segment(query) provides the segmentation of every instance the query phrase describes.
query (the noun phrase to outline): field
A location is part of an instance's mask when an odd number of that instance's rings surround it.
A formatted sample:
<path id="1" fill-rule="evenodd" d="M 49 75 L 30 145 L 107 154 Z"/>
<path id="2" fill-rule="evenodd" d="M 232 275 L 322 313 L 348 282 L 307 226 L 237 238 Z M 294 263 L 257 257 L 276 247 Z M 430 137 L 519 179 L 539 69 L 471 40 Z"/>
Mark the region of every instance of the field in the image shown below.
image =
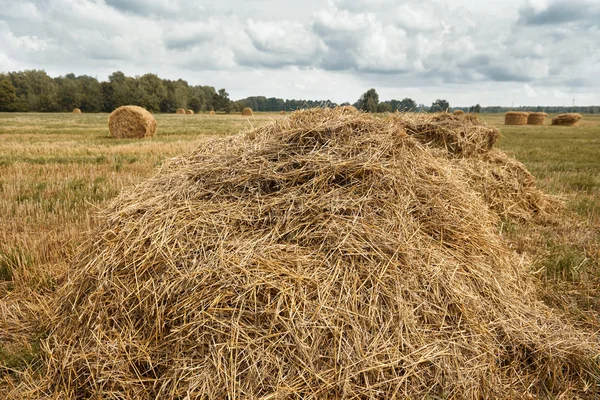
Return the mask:
<path id="1" fill-rule="evenodd" d="M 197 114 L 192 116 L 156 115 L 159 128 L 155 138 L 143 140 L 114 140 L 108 135 L 106 114 L 30 114 L 0 114 L 0 375 L 8 376 L 17 373 L 36 358 L 37 347 L 36 334 L 43 334 L 41 327 L 14 326 L 9 316 L 23 311 L 20 299 L 46 296 L 56 288 L 82 238 L 92 225 L 94 212 L 121 191 L 151 176 L 164 160 L 192 149 L 208 138 L 221 135 L 229 135 L 282 116 L 256 113 L 254 117 Z M 503 224 L 500 228 L 514 247 L 533 260 L 533 273 L 540 278 L 540 287 L 548 304 L 572 315 L 584 324 L 600 328 L 600 149 L 600 116 L 586 116 L 578 127 L 503 126 L 503 115 L 482 115 L 483 120 L 499 127 L 503 135 L 499 147 L 525 164 L 538 181 L 539 187 L 563 200 L 567 209 L 559 222 L 545 227 Z"/>

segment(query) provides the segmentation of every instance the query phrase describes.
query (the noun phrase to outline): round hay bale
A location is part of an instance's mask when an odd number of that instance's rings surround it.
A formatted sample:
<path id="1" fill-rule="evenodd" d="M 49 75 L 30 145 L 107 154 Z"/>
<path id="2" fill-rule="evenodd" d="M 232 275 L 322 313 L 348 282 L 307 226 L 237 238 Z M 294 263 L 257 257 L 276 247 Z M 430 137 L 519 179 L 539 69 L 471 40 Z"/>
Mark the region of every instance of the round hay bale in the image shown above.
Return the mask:
<path id="1" fill-rule="evenodd" d="M 110 114 L 108 123 L 110 134 L 115 138 L 141 138 L 153 136 L 156 131 L 157 124 L 153 115 L 143 108 L 136 106 L 121 106 L 115 110 Z"/>
<path id="2" fill-rule="evenodd" d="M 559 126 L 576 126 L 578 122 L 582 119 L 582 115 L 578 113 L 565 113 L 567 114 L 562 114 L 558 115 L 552 119 L 552 125 Z"/>
<path id="3" fill-rule="evenodd" d="M 253 112 L 251 108 L 247 107 L 243 109 L 241 115 L 244 116 L 252 116 L 253 114 Z"/>
<path id="4" fill-rule="evenodd" d="M 327 109 L 300 111 L 253 130 L 253 135 L 213 140 L 163 166 L 154 177 L 121 194 L 104 211 L 49 311 L 49 333 L 41 348 L 40 369 L 29 369 L 28 398 L 72 398 L 92 393 L 109 393 L 114 398 L 311 398 L 547 398 L 587 389 L 597 378 L 598 334 L 582 331 L 542 302 L 526 262 L 497 231 L 498 219 L 444 150 L 433 152 L 416 139 L 425 131 L 408 134 L 401 121 Z M 447 115 L 414 123 L 428 130 L 432 120 L 446 128 L 461 126 L 454 136 L 468 138 L 475 126 Z"/>
<path id="5" fill-rule="evenodd" d="M 465 114 L 465 112 L 461 110 L 456 110 L 452 113 L 456 116 L 461 116 Z"/>
<path id="6" fill-rule="evenodd" d="M 507 112 L 505 115 L 505 125 L 527 125 L 528 117 L 529 113 L 525 112 L 518 112 L 510 111 L 512 112 Z"/>
<path id="7" fill-rule="evenodd" d="M 543 112 L 530 112 L 528 116 L 527 124 L 530 125 L 544 125 L 547 114 Z"/>
<path id="8" fill-rule="evenodd" d="M 209 115 L 215 115 L 215 111 L 214 110 L 210 110 L 212 111 L 209 111 Z"/>
<path id="9" fill-rule="evenodd" d="M 178 114 L 182 115 L 186 114 L 186 110 L 183 108 L 179 108 L 176 110 L 176 114 Z"/>
<path id="10" fill-rule="evenodd" d="M 83 112 L 78 108 L 74 108 L 72 112 L 72 113 L 79 114 Z"/>
<path id="11" fill-rule="evenodd" d="M 282 110 L 282 112 L 281 110 L 279 114 L 282 115 L 286 115 L 286 111 Z"/>
<path id="12" fill-rule="evenodd" d="M 347 105 L 343 106 L 340 106 L 339 109 L 344 112 L 348 113 L 357 114 L 359 113 L 359 110 L 355 107 L 351 105 Z"/>
<path id="13" fill-rule="evenodd" d="M 194 113 L 194 111 L 190 109 L 187 109 L 185 113 L 188 115 L 193 115 Z"/>

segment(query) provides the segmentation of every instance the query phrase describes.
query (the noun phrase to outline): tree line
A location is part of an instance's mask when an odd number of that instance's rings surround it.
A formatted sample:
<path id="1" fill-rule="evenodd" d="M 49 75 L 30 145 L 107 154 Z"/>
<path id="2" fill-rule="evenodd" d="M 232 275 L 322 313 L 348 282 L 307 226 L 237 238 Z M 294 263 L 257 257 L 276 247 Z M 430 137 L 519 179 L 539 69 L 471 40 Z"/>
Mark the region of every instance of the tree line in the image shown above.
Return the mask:
<path id="1" fill-rule="evenodd" d="M 78 108 L 85 112 L 111 112 L 121 105 L 137 105 L 145 108 L 152 112 L 173 113 L 179 108 L 190 109 L 194 111 L 238 112 L 247 106 L 255 111 L 277 112 L 317 107 L 330 107 L 339 105 L 329 100 L 301 100 L 259 96 L 254 96 L 232 102 L 225 88 L 217 90 L 211 86 L 194 86 L 182 79 L 174 80 L 162 79 L 156 75 L 150 73 L 140 76 L 130 77 L 119 71 L 112 73 L 107 80 L 100 82 L 96 78 L 86 75 L 76 76 L 72 73 L 54 78 L 50 77 L 44 70 L 27 70 L 16 72 L 0 73 L 0 111 L 68 112 Z M 428 107 L 411 99 L 380 101 L 376 89 L 372 88 L 365 92 L 353 105 L 357 108 L 366 112 L 429 112 L 452 111 L 458 109 L 468 112 L 502 113 L 515 109 L 501 106 L 482 107 L 478 104 L 474 106 L 451 108 L 449 102 L 439 98 Z M 590 113 L 600 113 L 600 106 L 589 107 L 521 107 L 516 110 L 531 111 L 543 111 L 549 113 L 571 112 Z M 347 102 L 340 105 L 351 105 Z"/>

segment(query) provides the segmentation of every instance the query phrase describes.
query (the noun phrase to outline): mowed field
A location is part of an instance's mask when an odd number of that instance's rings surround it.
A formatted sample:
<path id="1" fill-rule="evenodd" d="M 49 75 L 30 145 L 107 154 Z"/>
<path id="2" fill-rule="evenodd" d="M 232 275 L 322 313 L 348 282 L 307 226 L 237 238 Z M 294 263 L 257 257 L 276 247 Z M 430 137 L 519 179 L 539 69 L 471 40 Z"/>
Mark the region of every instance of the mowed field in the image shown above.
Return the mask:
<path id="1" fill-rule="evenodd" d="M 78 246 L 93 223 L 94 212 L 123 190 L 151 176 L 164 160 L 191 150 L 209 138 L 233 134 L 284 116 L 257 113 L 251 118 L 234 115 L 156 115 L 158 131 L 154 138 L 139 140 L 116 140 L 109 137 L 106 114 L 6 114 L 0 114 L 0 375 L 15 374 L 37 357 L 36 327 L 8 325 L 12 314 L 19 313 L 19 298 L 48 296 L 59 284 Z M 503 115 L 481 115 L 485 121 L 500 128 L 502 135 L 499 147 L 525 164 L 543 190 L 564 200 L 566 209 L 560 219 L 564 222 L 543 227 L 503 225 L 499 227 L 514 247 L 532 260 L 532 272 L 538 276 L 547 302 L 562 311 L 573 314 L 584 324 L 598 325 L 600 309 L 600 256 L 598 243 L 600 239 L 600 116 L 586 115 L 578 127 L 528 126 L 503 126 Z"/>

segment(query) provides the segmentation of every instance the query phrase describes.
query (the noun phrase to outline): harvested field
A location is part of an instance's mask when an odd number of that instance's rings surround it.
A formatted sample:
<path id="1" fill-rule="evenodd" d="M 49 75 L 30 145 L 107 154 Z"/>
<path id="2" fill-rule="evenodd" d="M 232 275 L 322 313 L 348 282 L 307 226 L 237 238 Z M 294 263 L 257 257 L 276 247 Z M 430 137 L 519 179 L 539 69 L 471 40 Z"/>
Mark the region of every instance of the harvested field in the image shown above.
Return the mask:
<path id="1" fill-rule="evenodd" d="M 0 321 L 0 372 L 5 365 L 10 371 L 25 371 L 30 364 L 33 371 L 40 366 L 40 359 L 48 361 L 35 343 L 39 340 L 38 332 L 43 332 L 48 326 L 57 326 L 49 299 L 58 299 L 62 296 L 54 294 L 57 287 L 62 287 L 68 262 L 72 267 L 88 265 L 79 260 L 79 262 L 71 262 L 74 248 L 81 239 L 81 232 L 88 229 L 106 234 L 108 231 L 96 223 L 90 225 L 90 214 L 94 206 L 106 203 L 123 187 L 128 187 L 151 175 L 153 166 L 159 165 L 164 157 L 169 157 L 205 142 L 204 135 L 235 133 L 248 122 L 242 116 L 223 116 L 216 119 L 198 115 L 198 119 L 181 119 L 174 116 L 159 115 L 156 116 L 161 127 L 161 136 L 143 142 L 116 141 L 107 139 L 106 116 L 89 114 L 75 117 L 68 114 L 0 114 L 0 118 L 4 118 L 0 130 L 5 140 L 0 144 L 0 212 L 10 217 L 4 231 L 0 230 L 0 267 L 6 267 L 10 275 L 4 275 L 4 281 L 0 282 L 0 307 L 2 308 L 2 320 Z M 509 257 L 513 261 L 502 261 L 499 265 L 511 265 L 523 280 L 509 290 L 511 300 L 520 288 L 529 288 L 526 296 L 520 296 L 519 301 L 528 301 L 533 297 L 543 300 L 549 308 L 542 314 L 543 319 L 564 312 L 558 331 L 542 335 L 544 340 L 559 335 L 569 334 L 569 332 L 578 331 L 585 336 L 585 331 L 596 332 L 599 326 L 596 319 L 600 309 L 597 295 L 599 286 L 597 268 L 598 252 L 597 250 L 598 237 L 594 237 L 593 226 L 600 227 L 600 203 L 596 202 L 600 193 L 600 181 L 596 180 L 600 167 L 595 156 L 600 144 L 595 133 L 600 124 L 594 117 L 586 118 L 578 128 L 555 128 L 549 130 L 542 127 L 501 127 L 504 136 L 498 144 L 515 155 L 531 169 L 536 177 L 542 178 L 538 182 L 547 191 L 561 195 L 567 203 L 568 210 L 560 208 L 556 211 L 561 216 L 558 222 L 541 225 L 547 217 L 534 209 L 551 210 L 554 205 L 552 202 L 549 209 L 544 203 L 547 196 L 537 189 L 535 181 L 521 164 L 494 149 L 494 139 L 489 147 L 489 133 L 494 131 L 493 127 L 480 127 L 480 135 L 473 135 L 476 145 L 468 145 L 465 138 L 470 127 L 464 127 L 460 134 L 460 120 L 441 120 L 433 123 L 430 121 L 411 121 L 410 124 L 405 120 L 404 125 L 436 127 L 443 140 L 430 133 L 419 133 L 413 130 L 411 138 L 419 142 L 418 146 L 427 146 L 420 151 L 409 147 L 393 150 L 396 142 L 386 140 L 396 136 L 392 132 L 399 127 L 385 129 L 367 142 L 363 155 L 377 157 L 365 164 L 363 170 L 376 174 L 380 166 L 387 177 L 387 168 L 391 168 L 392 164 L 380 165 L 386 154 L 395 150 L 400 158 L 391 162 L 402 165 L 412 162 L 414 155 L 423 151 L 430 153 L 430 157 L 418 165 L 415 171 L 407 171 L 398 182 L 417 182 L 416 173 L 419 177 L 440 174 L 439 165 L 444 165 L 444 171 L 451 171 L 436 177 L 436 182 L 447 181 L 451 174 L 453 185 L 458 184 L 464 192 L 458 199 L 475 195 L 482 206 L 470 217 L 465 217 L 468 222 L 486 213 L 490 219 L 481 220 L 489 228 L 478 227 L 480 233 L 482 230 L 490 231 L 485 237 L 494 237 L 499 246 L 491 254 L 503 254 L 509 244 L 510 251 L 518 251 Z M 270 226 L 268 215 L 278 209 L 273 202 L 282 190 L 299 190 L 310 182 L 320 182 L 320 186 L 311 186 L 311 207 L 295 214 L 296 208 L 291 209 L 283 216 L 290 215 L 292 219 L 278 217 L 278 214 L 272 214 L 272 224 L 283 223 L 285 220 L 288 228 L 291 220 L 309 221 L 312 212 L 331 213 L 332 217 L 342 219 L 328 227 L 344 228 L 344 214 L 361 216 L 356 226 L 364 227 L 363 221 L 370 218 L 387 218 L 387 222 L 381 222 L 382 230 L 387 232 L 386 226 L 393 224 L 397 217 L 389 218 L 386 213 L 393 208 L 384 201 L 381 217 L 366 212 L 361 215 L 352 203 L 345 203 L 342 195 L 353 188 L 370 187 L 363 192 L 348 193 L 347 196 L 353 195 L 353 193 L 362 193 L 361 204 L 383 201 L 385 198 L 374 198 L 379 185 L 387 185 L 386 182 L 396 182 L 398 175 L 394 172 L 388 177 L 374 184 L 368 174 L 366 179 L 363 177 L 346 176 L 348 182 L 344 183 L 344 179 L 331 181 L 318 179 L 327 172 L 308 177 L 308 181 L 298 180 L 299 165 L 289 170 L 273 170 L 273 173 L 280 174 L 283 180 L 279 181 L 284 187 L 273 192 L 274 175 L 264 178 L 271 183 L 263 185 L 259 173 L 254 185 L 246 188 L 257 188 L 260 200 L 270 198 L 270 208 L 264 210 L 264 214 L 253 214 L 252 207 L 237 216 L 231 215 L 237 223 L 242 223 L 247 217 L 252 218 L 252 227 L 247 232 L 249 238 L 239 237 L 240 241 L 232 241 L 238 244 L 251 238 L 257 223 L 259 229 L 268 230 Z M 295 271 L 299 274 L 306 272 L 300 267 L 310 260 L 302 260 L 299 265 L 286 263 L 286 275 L 273 274 L 273 270 L 263 271 L 264 285 L 258 285 L 254 278 L 260 271 L 259 264 L 266 266 L 264 260 L 282 255 L 282 260 L 294 261 L 296 256 L 303 254 L 290 253 L 285 248 L 266 247 L 264 253 L 253 253 L 252 248 L 236 248 L 227 257 L 231 261 L 244 254 L 250 255 L 246 268 L 248 275 L 241 280 L 228 280 L 218 275 L 217 271 L 202 278 L 201 275 L 190 276 L 193 271 L 186 268 L 195 265 L 194 263 L 182 264 L 186 279 L 221 279 L 224 288 L 233 288 L 243 283 L 256 288 L 256 293 L 269 293 L 271 299 L 281 299 L 280 306 L 267 301 L 266 297 L 260 297 L 255 300 L 243 296 L 242 291 L 234 298 L 240 301 L 245 298 L 250 305 L 252 301 L 263 301 L 263 318 L 282 321 L 282 323 L 299 324 L 302 318 L 285 318 L 281 310 L 292 310 L 284 299 L 311 299 L 312 297 L 296 297 L 302 293 L 310 294 L 312 289 L 319 293 L 319 279 L 325 279 L 317 268 L 307 281 L 305 276 L 302 285 L 292 285 L 301 275 L 290 275 L 287 273 Z M 443 267 L 438 275 L 431 274 L 431 270 L 419 268 L 403 272 L 405 291 L 400 293 L 424 296 L 423 299 L 429 299 L 427 304 L 437 304 L 429 301 L 438 294 L 453 293 L 458 296 L 465 292 L 457 284 L 456 287 L 439 286 L 445 290 L 432 293 L 415 284 L 427 282 L 430 287 L 438 287 L 431 283 L 443 282 L 448 275 L 443 272 Z M 577 396 L 584 398 L 594 398 L 593 379 L 586 392 L 576 382 L 578 373 L 575 367 L 567 375 L 550 377 L 548 381 L 553 385 L 552 393 L 560 393 L 560 396 L 568 398 Z M 375 265 L 371 263 L 394 256 L 377 243 L 387 243 L 385 240 L 378 241 L 377 238 L 383 238 L 381 231 L 366 231 L 366 238 L 371 238 L 371 246 L 377 246 L 379 252 L 369 252 L 363 249 L 355 253 L 346 252 L 348 257 L 356 258 L 350 271 L 360 271 L 359 266 Z M 341 150 L 354 148 L 349 144 L 366 140 L 366 134 L 354 138 L 345 138 L 334 133 L 348 125 L 327 125 L 335 138 L 327 148 L 320 148 L 313 162 L 326 162 L 317 156 L 328 154 L 327 165 L 338 165 L 329 163 L 331 161 L 339 160 Z M 424 191 L 413 194 L 402 191 L 396 199 L 408 199 L 429 207 L 427 221 L 433 221 L 440 216 L 434 212 L 439 209 L 440 205 L 447 204 L 452 193 L 436 195 L 434 203 L 427 199 L 431 199 Z M 264 141 L 265 127 L 247 137 L 253 137 L 250 148 L 235 154 L 249 154 L 254 151 L 263 151 L 265 165 L 275 161 L 267 156 L 278 149 L 281 144 L 274 136 L 267 142 Z M 204 154 L 212 158 L 204 144 L 201 148 L 185 157 L 179 158 L 183 168 L 195 176 L 204 176 L 203 173 L 193 174 L 193 166 L 203 165 L 207 160 L 193 158 Z M 4 372 L 5 379 L 14 379 L 12 384 L 19 388 L 13 398 L 23 398 L 27 392 L 21 390 L 36 390 L 37 380 L 23 380 L 11 372 Z M 334 185 L 334 193 L 341 195 L 326 209 L 312 208 L 320 203 L 314 200 L 320 198 L 318 188 Z M 295 237 L 306 241 L 305 244 L 310 247 L 311 239 L 317 242 L 321 236 L 297 230 L 286 234 L 285 226 L 279 231 L 283 242 Z M 485 305 L 504 304 L 505 299 L 492 301 L 495 292 L 483 290 L 474 292 L 477 296 L 483 296 L 486 303 L 478 307 L 486 309 L 488 317 L 498 311 Z M 292 154 L 289 159 L 291 163 L 300 156 L 307 157 L 310 155 L 302 153 L 303 146 L 292 140 L 285 141 L 286 152 L 277 154 Z M 152 187 L 150 182 L 164 182 L 168 176 L 177 176 L 177 166 L 175 161 L 169 162 L 163 173 L 141 187 Z M 159 213 L 155 215 L 180 215 L 180 214 L 169 214 L 177 210 L 165 208 L 163 213 L 154 200 L 161 198 L 160 193 L 150 192 L 150 199 L 147 204 L 152 206 L 151 213 Z M 461 311 L 462 318 L 461 327 L 486 326 L 476 323 L 486 318 Z M 446 220 L 451 221 L 465 209 L 470 209 L 470 202 L 453 202 Z M 459 269 L 452 285 L 466 282 L 468 288 L 472 284 L 463 280 L 479 267 L 477 262 L 469 263 L 472 266 L 467 273 Z M 338 290 L 330 286 L 335 281 L 333 272 L 345 270 L 341 265 L 328 270 L 332 278 L 320 284 L 322 293 L 331 293 L 326 290 Z M 544 361 L 546 366 L 560 366 L 562 359 L 550 350 L 545 350 L 533 354 L 550 354 L 549 358 Z M 415 249 L 405 249 L 403 255 L 412 254 L 411 251 L 423 248 L 424 238 L 420 233 L 408 242 Z M 187 305 L 186 301 L 192 301 L 191 296 L 178 299 L 172 291 L 170 295 L 168 286 L 154 292 Z M 206 179 L 195 181 L 202 188 L 212 187 L 210 182 L 216 182 L 218 171 L 208 172 Z M 369 292 L 364 288 L 372 287 L 374 290 L 376 281 L 369 278 L 357 281 L 365 287 L 357 292 L 356 296 L 366 296 Z M 538 364 L 530 365 L 530 369 L 523 375 L 527 379 L 538 379 L 543 368 L 538 368 Z M 270 118 L 280 118 L 275 115 L 255 114 L 253 123 L 260 127 Z M 441 325 L 449 328 L 455 326 L 455 310 L 448 305 L 448 320 Z M 341 322 L 340 329 L 348 327 L 348 332 L 354 332 L 363 323 L 361 318 L 348 324 Z M 64 337 L 65 342 L 77 337 L 85 330 L 84 323 Z M 242 166 L 233 170 L 239 171 L 230 182 L 228 188 L 237 188 L 236 179 L 242 179 L 244 172 Z M 502 125 L 502 116 L 483 115 L 482 118 L 497 126 Z M 235 349 L 241 349 L 241 341 L 235 346 L 222 347 L 222 351 L 235 356 Z M 421 311 L 431 322 L 439 321 L 434 318 L 437 312 L 435 309 Z M 144 277 L 150 277 L 158 283 L 161 270 L 147 271 Z M 374 336 L 372 341 L 372 348 L 385 349 L 386 344 Z M 145 375 L 148 383 L 155 379 L 152 374 L 164 373 L 161 366 Z M 355 344 L 364 332 L 342 335 Z M 196 210 L 201 216 L 215 211 L 223 216 L 226 210 L 206 209 Z M 363 239 L 352 235 L 346 245 L 355 247 Z M 180 327 L 188 332 L 200 332 L 191 328 L 195 317 Z M 172 220 L 174 224 L 183 223 L 179 232 L 187 232 L 186 229 L 196 229 L 185 224 L 185 220 Z M 319 397 L 325 390 L 335 390 L 329 385 L 320 386 L 314 397 Z M 279 292 L 273 292 L 270 283 L 285 282 L 288 286 L 279 286 Z M 127 278 L 127 268 L 116 267 L 113 271 Z M 115 205 L 124 204 L 123 201 L 135 201 L 131 195 L 128 200 L 125 192 Z M 414 221 L 423 221 L 419 216 L 425 208 L 415 208 Z M 461 254 L 472 254 L 473 244 L 466 244 Z M 508 352 L 509 357 L 516 357 L 513 366 L 520 368 L 517 352 Z M 348 359 L 341 358 L 346 363 L 353 354 L 349 348 L 341 347 Z M 132 313 L 124 301 L 123 310 L 116 314 L 125 318 L 126 312 Z M 152 242 L 148 244 L 152 251 L 162 248 L 160 242 Z M 371 360 L 373 366 L 382 368 L 385 359 Z M 285 333 L 293 326 L 275 324 L 273 329 L 284 329 Z M 56 393 L 61 385 L 60 381 L 46 389 Z M 390 287 L 387 278 L 378 284 L 378 288 Z M 166 267 L 169 273 L 181 272 L 180 267 Z M 227 301 L 232 295 L 228 291 L 217 291 L 226 297 L 222 300 Z M 219 314 L 211 313 L 219 307 L 205 309 L 210 315 L 225 318 Z M 140 373 L 145 361 L 138 359 L 136 367 Z M 194 235 L 186 235 L 184 243 L 193 243 Z M 299 325 L 303 332 L 312 329 L 310 324 Z M 72 316 L 85 311 L 80 306 L 72 311 Z M 142 393 L 148 393 L 148 385 L 137 386 Z M 387 300 L 395 297 L 390 297 L 390 291 L 379 292 Z M 453 251 L 451 241 L 457 238 L 450 233 L 450 247 L 443 251 Z M 282 335 L 281 345 L 285 346 L 290 336 Z M 536 390 L 546 390 L 544 386 L 528 388 L 533 394 Z M 322 340 L 324 343 L 330 335 L 311 336 Z M 381 148 L 376 144 L 385 139 L 388 147 Z M 346 121 L 359 126 L 365 122 L 363 120 Z M 175 256 L 185 254 L 184 248 L 176 249 Z M 186 182 L 176 181 L 175 187 L 186 187 Z M 263 351 L 264 358 L 272 361 L 271 353 Z M 454 380 L 446 380 L 446 385 L 456 382 L 456 375 L 449 375 Z M 301 207 L 305 200 L 302 196 L 294 207 Z M 228 232 L 225 238 L 236 237 L 235 230 Z M 210 237 L 210 230 L 202 231 L 201 237 Z M 513 391 L 523 383 L 508 384 Z M 210 220 L 217 224 L 227 223 L 219 218 Z M 570 359 L 571 366 L 576 365 L 579 356 Z M 584 345 L 571 339 L 571 344 L 579 343 L 568 351 Z M 443 343 L 460 343 L 460 337 Z M 217 196 L 213 200 L 217 202 L 224 193 L 215 192 Z M 248 342 L 251 351 L 259 342 Z M 302 376 L 309 376 L 314 369 L 307 369 Z M 510 390 L 496 397 L 510 397 Z M 140 307 L 152 307 L 149 302 L 140 303 Z M 154 380 L 166 386 L 170 384 L 166 380 Z M 337 314 L 312 314 L 321 316 L 319 319 Z M 444 337 L 446 330 L 437 331 L 440 338 Z M 377 308 L 377 301 L 364 310 Z M 578 227 L 574 230 L 569 221 L 574 220 Z M 405 220 L 402 226 L 410 227 L 412 222 Z M 493 259 L 493 255 L 483 256 L 484 261 Z M 54 350 L 54 354 L 63 356 L 62 350 Z M 434 159 L 437 166 L 431 166 L 428 160 Z M 166 197 L 177 192 L 163 191 Z M 506 191 L 515 195 L 506 200 Z M 575 383 L 569 388 L 564 388 L 575 378 Z M 473 121 L 465 120 L 461 123 L 474 125 Z M 226 157 L 218 151 L 213 157 Z M 518 335 L 511 335 L 509 339 L 517 341 Z M 538 194 L 545 196 L 541 201 L 534 196 Z M 379 326 L 382 333 L 387 328 L 384 324 Z M 237 201 L 239 193 L 231 198 L 230 201 Z M 91 292 L 81 291 L 87 299 Z M 469 302 L 462 302 L 468 305 L 467 310 L 473 311 Z M 287 157 L 276 162 L 286 164 Z M 188 194 L 200 193 L 188 188 Z M 142 190 L 126 191 L 133 195 Z M 255 219 L 256 216 L 263 215 L 266 219 Z M 276 137 L 279 130 L 270 130 Z M 429 243 L 436 250 L 438 243 Z M 418 260 L 410 265 L 421 266 Z M 527 338 L 527 348 L 530 349 L 530 338 Z M 115 384 L 117 382 L 108 380 L 105 384 Z M 350 276 L 341 282 L 351 282 Z M 98 303 L 98 315 L 103 315 Z M 399 379 L 395 369 L 393 379 Z M 459 133 L 452 134 L 450 131 L 458 129 Z M 93 296 L 99 296 L 102 293 L 95 291 Z M 181 274 L 178 279 L 181 282 L 185 280 Z M 340 203 L 340 208 L 329 208 Z M 411 292 L 411 287 L 422 288 Z M 209 379 L 220 379 L 217 374 Z M 264 383 L 276 378 L 265 378 Z M 368 254 L 367 260 L 359 254 Z M 221 265 L 227 270 L 229 263 Z M 539 340 L 541 332 L 534 334 Z M 307 120 L 298 121 L 298 124 L 304 124 Z M 111 213 L 107 210 L 102 219 Z M 156 238 L 161 230 L 154 231 Z M 270 313 L 270 310 L 280 310 L 277 313 Z M 363 373 L 363 376 L 368 377 L 369 371 Z M 435 388 L 429 388 L 433 396 Z M 80 271 L 91 272 L 83 267 Z M 255 352 L 246 353 L 257 357 Z M 305 135 L 303 140 L 312 140 Z M 477 182 L 486 182 L 479 187 Z M 567 212 L 576 212 L 580 217 Z M 311 253 L 312 258 L 320 253 Z M 393 353 L 378 353 L 393 356 Z M 354 371 L 348 366 L 345 371 Z M 131 286 L 126 290 L 137 290 Z M 465 340 L 476 340 L 475 336 Z M 93 282 L 85 283 L 95 287 Z M 306 287 L 306 293 L 299 289 Z M 348 380 L 355 386 L 356 381 Z M 498 193 L 503 194 L 498 201 Z M 136 229 L 134 225 L 126 229 Z M 355 307 L 351 303 L 346 308 Z M 269 364 L 277 368 L 277 363 Z M 356 372 L 363 371 L 358 366 Z M 183 379 L 183 384 L 191 380 Z M 372 388 L 374 380 L 369 380 Z M 537 396 L 547 398 L 547 394 Z M 514 263 L 515 256 L 520 260 Z M 167 302 L 170 308 L 174 303 Z M 331 335 L 339 334 L 332 330 Z M 321 227 L 327 223 L 322 220 Z M 479 331 L 478 335 L 487 336 Z M 292 125 L 290 129 L 301 125 Z M 400 259 L 397 265 L 403 265 Z M 423 274 L 423 280 L 417 278 Z M 140 290 L 149 290 L 141 286 Z M 160 354 L 151 353 L 160 358 Z M 37 126 L 45 129 L 36 130 Z M 442 232 L 444 239 L 447 232 Z M 66 293 L 61 288 L 59 293 Z M 574 329 L 573 325 L 582 326 Z M 131 336 L 136 341 L 138 336 Z M 203 296 L 209 295 L 205 290 Z M 315 169 L 307 168 L 307 172 Z M 289 291 L 281 291 L 288 287 Z M 520 397 L 522 393 L 512 397 Z M 220 171 L 225 171 L 226 165 Z M 169 223 L 165 220 L 159 223 Z M 410 329 L 405 332 L 415 332 Z M 310 357 L 310 351 L 305 354 Z M 511 325 L 507 322 L 504 327 Z M 423 229 L 430 225 L 423 225 Z M 541 306 L 537 303 L 533 307 Z M 283 357 L 285 352 L 279 353 Z M 418 389 L 419 385 L 412 386 Z"/>

